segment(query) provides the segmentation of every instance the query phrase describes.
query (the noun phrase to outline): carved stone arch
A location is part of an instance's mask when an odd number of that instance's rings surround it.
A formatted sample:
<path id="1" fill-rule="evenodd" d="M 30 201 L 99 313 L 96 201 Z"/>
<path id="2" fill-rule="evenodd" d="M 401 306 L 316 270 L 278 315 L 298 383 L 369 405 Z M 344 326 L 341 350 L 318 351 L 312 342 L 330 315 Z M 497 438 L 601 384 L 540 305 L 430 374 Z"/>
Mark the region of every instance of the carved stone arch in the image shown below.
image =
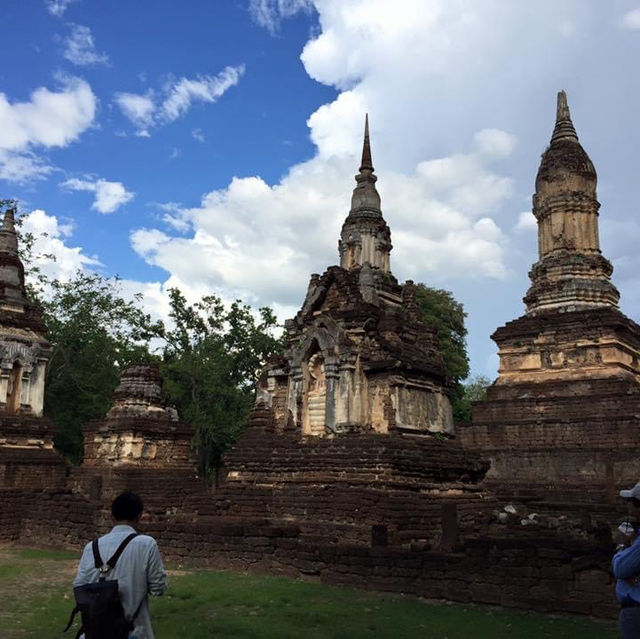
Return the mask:
<path id="1" fill-rule="evenodd" d="M 12 369 L 16 361 L 17 363 L 18 361 L 25 371 L 31 371 L 37 358 L 37 354 L 34 348 L 17 343 L 9 343 L 2 351 L 0 366 L 5 369 Z"/>
<path id="2" fill-rule="evenodd" d="M 295 348 L 291 358 L 292 362 L 292 366 L 299 366 L 311 356 L 317 350 L 321 351 L 326 360 L 334 361 L 337 355 L 336 346 L 336 341 L 332 334 L 325 328 L 313 327 L 305 335 L 300 345 Z"/>

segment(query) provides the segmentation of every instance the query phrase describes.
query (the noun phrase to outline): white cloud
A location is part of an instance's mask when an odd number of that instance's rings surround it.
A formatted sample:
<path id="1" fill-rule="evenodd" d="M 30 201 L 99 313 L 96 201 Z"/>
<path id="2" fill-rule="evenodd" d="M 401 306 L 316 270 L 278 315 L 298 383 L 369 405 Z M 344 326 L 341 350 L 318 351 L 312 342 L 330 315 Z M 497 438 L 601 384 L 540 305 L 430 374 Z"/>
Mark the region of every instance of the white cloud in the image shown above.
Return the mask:
<path id="1" fill-rule="evenodd" d="M 21 182 L 44 176 L 52 170 L 45 160 L 34 155 L 34 149 L 39 148 L 65 147 L 76 139 L 91 125 L 95 116 L 97 100 L 88 83 L 78 78 L 62 78 L 62 88 L 58 91 L 51 91 L 43 86 L 31 92 L 30 101 L 11 103 L 4 93 L 0 93 L 0 167 L 0 178 L 10 181 Z"/>
<path id="2" fill-rule="evenodd" d="M 166 222 L 181 233 L 194 228 L 192 237 L 177 237 L 156 229 L 138 229 L 131 235 L 132 247 L 150 264 L 162 267 L 174 277 L 199 289 L 214 290 L 226 298 L 241 297 L 255 304 L 274 303 L 291 308 L 299 302 L 310 273 L 320 271 L 337 260 L 336 246 L 341 224 L 348 211 L 350 194 L 355 184 L 352 177 L 358 159 L 352 154 L 333 157 L 330 161 L 318 157 L 294 167 L 278 185 L 270 186 L 258 177 L 234 178 L 228 188 L 213 191 L 204 196 L 199 208 L 181 210 L 172 204 Z M 388 171 L 380 180 L 384 213 L 391 226 L 394 249 L 391 260 L 402 260 L 402 272 L 407 277 L 445 269 L 449 275 L 468 274 L 478 277 L 504 278 L 503 245 L 506 240 L 495 222 L 485 214 L 511 194 L 511 182 L 494 174 L 482 162 L 486 157 L 486 149 L 478 142 L 470 153 L 454 157 L 446 168 L 438 168 L 442 180 L 434 180 L 433 169 L 440 159 L 419 164 L 410 176 Z"/>
<path id="3" fill-rule="evenodd" d="M 517 142 L 515 136 L 504 131 L 496 129 L 483 129 L 474 136 L 479 152 L 491 158 L 506 158 L 510 156 L 514 150 Z"/>
<path id="4" fill-rule="evenodd" d="M 174 121 L 186 112 L 194 101 L 213 103 L 229 89 L 237 84 L 244 71 L 244 65 L 235 67 L 228 66 L 215 76 L 203 76 L 197 79 L 181 78 L 168 89 L 168 95 L 160 107 L 159 117 L 161 121 L 168 122 Z"/>
<path id="5" fill-rule="evenodd" d="M 365 111 L 371 112 L 374 159 L 381 162 L 378 172 L 384 214 L 391 227 L 394 246 L 391 263 L 397 275 L 427 281 L 466 277 L 503 279 L 508 274 L 505 258 L 508 241 L 494 216 L 514 194 L 513 181 L 498 169 L 515 152 L 516 136 L 492 125 L 464 131 L 449 131 L 430 122 L 429 108 L 438 121 L 448 121 L 450 114 L 437 112 L 439 101 L 432 96 L 447 92 L 453 74 L 466 73 L 458 82 L 466 87 L 486 83 L 506 54 L 519 56 L 515 65 L 527 60 L 539 45 L 537 32 L 501 3 L 481 11 L 469 2 L 405 0 L 402 12 L 384 0 L 316 2 L 322 31 L 318 37 L 308 42 L 301 57 L 309 76 L 342 89 L 336 100 L 316 110 L 307 121 L 318 152 L 313 160 L 294 166 L 278 184 L 268 185 L 258 176 L 233 179 L 227 188 L 211 191 L 196 208 L 168 212 L 163 220 L 182 235 L 192 229 L 192 236 L 173 236 L 170 230 L 139 229 L 131 235 L 132 246 L 149 263 L 163 268 L 175 278 L 229 297 L 240 296 L 253 302 L 295 306 L 303 294 L 308 274 L 337 261 L 336 244 L 342 222 L 347 213 Z M 252 3 L 254 18 L 269 27 L 269 19 L 284 14 L 277 2 Z M 554 26 L 559 16 L 548 10 L 537 21 L 554 29 L 556 48 L 568 37 Z M 437 158 L 430 147 L 444 140 L 460 150 Z M 479 95 L 466 108 L 472 113 Z"/>
<path id="6" fill-rule="evenodd" d="M 179 203 L 173 202 L 167 202 L 153 205 L 163 212 L 162 220 L 173 229 L 183 233 L 189 231 L 191 227 L 188 217 L 184 215 L 183 208 Z"/>
<path id="7" fill-rule="evenodd" d="M 44 178 L 51 173 L 54 169 L 34 154 L 29 152 L 14 153 L 0 149 L 0 180 L 22 184 L 31 181 Z"/>
<path id="8" fill-rule="evenodd" d="M 265 28 L 273 35 L 278 33 L 282 20 L 290 17 L 302 11 L 310 11 L 313 7 L 313 2 L 310 0 L 250 0 L 249 7 L 249 11 L 252 18 L 257 24 Z"/>
<path id="9" fill-rule="evenodd" d="M 35 264 L 42 273 L 52 279 L 68 281 L 79 271 L 100 271 L 103 266 L 98 257 L 85 255 L 82 248 L 69 245 L 73 232 L 73 225 L 61 222 L 56 216 L 47 214 L 44 210 L 36 209 L 21 217 L 22 223 L 21 229 L 23 233 L 32 233 L 34 238 L 33 252 Z M 165 284 L 154 282 L 142 282 L 131 280 L 119 280 L 118 284 L 119 292 L 125 299 L 133 301 L 138 294 L 143 295 L 139 305 L 155 319 L 167 320 L 169 311 L 169 301 L 168 288 L 175 284 L 168 280 Z M 189 300 L 194 301 L 198 298 L 190 294 Z"/>
<path id="10" fill-rule="evenodd" d="M 117 93 L 114 99 L 124 115 L 138 128 L 137 134 L 141 136 L 148 136 L 150 127 L 167 124 L 174 121 L 185 114 L 194 102 L 214 103 L 230 88 L 236 85 L 244 73 L 244 65 L 234 66 L 228 66 L 215 76 L 201 76 L 195 79 L 191 79 L 183 77 L 166 85 L 163 91 L 164 97 L 157 100 L 154 92 L 150 91 L 145 94 L 123 93 Z"/>
<path id="11" fill-rule="evenodd" d="M 123 298 L 129 300 L 133 300 L 140 296 L 142 297 L 138 302 L 145 312 L 150 314 L 153 320 L 159 320 L 168 321 L 170 309 L 170 297 L 168 291 L 171 287 L 171 283 L 149 282 L 145 282 L 124 279 L 119 281 L 120 291 Z M 189 297 L 189 301 L 194 301 L 198 298 Z M 162 343 L 157 345 L 162 346 Z"/>
<path id="12" fill-rule="evenodd" d="M 518 233 L 529 233 L 533 231 L 537 231 L 537 221 L 531 210 L 519 213 L 518 221 L 513 230 Z"/>
<path id="13" fill-rule="evenodd" d="M 97 52 L 93 36 L 90 29 L 84 25 L 71 24 L 71 34 L 64 40 L 65 47 L 63 55 L 69 61 L 78 66 L 90 66 L 100 64 L 107 64 L 109 60 L 108 56 L 104 53 Z"/>
<path id="14" fill-rule="evenodd" d="M 49 12 L 50 13 L 58 17 L 62 17 L 65 12 L 70 5 L 79 0 L 45 0 L 45 3 Z"/>
<path id="15" fill-rule="evenodd" d="M 73 247 L 67 246 L 66 241 L 71 237 L 72 229 L 68 224 L 61 224 L 57 218 L 40 209 L 36 209 L 22 217 L 22 232 L 27 233 L 32 233 L 34 237 L 34 247 L 35 263 L 45 275 L 65 281 L 71 278 L 76 271 L 100 266 L 100 261 L 96 258 L 85 255 L 80 247 Z M 46 256 L 54 256 L 53 260 Z"/>
<path id="16" fill-rule="evenodd" d="M 95 198 L 91 208 L 103 214 L 112 213 L 125 204 L 133 199 L 135 194 L 126 190 L 125 186 L 120 182 L 113 182 L 102 179 L 83 179 L 73 178 L 61 183 L 62 187 L 70 190 L 79 191 L 87 191 L 95 193 Z"/>
<path id="17" fill-rule="evenodd" d="M 115 101 L 123 113 L 138 129 L 138 135 L 144 137 L 148 136 L 148 128 L 153 126 L 155 106 L 153 98 L 153 92 L 149 92 L 143 95 L 128 93 L 117 93 L 115 96 Z"/>
<path id="18" fill-rule="evenodd" d="M 197 128 L 199 129 L 194 129 L 192 132 L 192 137 L 197 141 L 203 143 L 206 141 L 204 134 L 201 129 Z"/>
<path id="19" fill-rule="evenodd" d="M 640 30 L 640 8 L 637 8 L 630 11 L 624 15 L 621 21 L 621 27 L 625 29 L 632 30 Z"/>

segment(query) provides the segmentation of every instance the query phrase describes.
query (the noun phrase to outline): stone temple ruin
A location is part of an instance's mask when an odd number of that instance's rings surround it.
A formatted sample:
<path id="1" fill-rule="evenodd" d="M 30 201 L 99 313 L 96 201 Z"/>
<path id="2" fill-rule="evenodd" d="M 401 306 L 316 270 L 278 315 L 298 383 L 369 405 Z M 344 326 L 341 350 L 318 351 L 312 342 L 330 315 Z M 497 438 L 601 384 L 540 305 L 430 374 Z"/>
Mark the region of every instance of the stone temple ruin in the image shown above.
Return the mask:
<path id="1" fill-rule="evenodd" d="M 26 300 L 11 211 L 5 217 L 0 242 L 0 542 L 41 543 L 77 548 L 107 526 L 109 501 L 124 488 L 140 491 L 148 507 L 143 529 L 156 537 L 167 557 L 210 565 L 302 575 L 335 583 L 531 609 L 609 615 L 617 613 L 608 565 L 612 550 L 611 529 L 625 509 L 613 499 L 617 489 L 635 480 L 640 389 L 638 374 L 640 327 L 620 312 L 610 263 L 599 251 L 595 168 L 580 144 L 562 91 L 551 142 L 541 161 L 533 203 L 539 231 L 539 259 L 531 271 L 525 314 L 493 333 L 500 353 L 499 375 L 484 401 L 474 405 L 472 424 L 454 428 L 443 360 L 437 349 L 435 329 L 425 324 L 415 303 L 413 282 L 399 283 L 390 271 L 391 232 L 383 217 L 373 167 L 367 121 L 360 170 L 339 242 L 340 264 L 312 277 L 301 311 L 286 323 L 287 347 L 283 356 L 271 358 L 260 379 L 251 423 L 226 458 L 224 481 L 214 490 L 196 478 L 190 443 L 193 433 L 162 400 L 160 373 L 153 366 L 133 366 L 124 372 L 108 415 L 84 428 L 85 462 L 78 468 L 67 468 L 52 448 L 51 426 L 42 415 L 43 379 L 49 347 L 38 309 Z"/>
<path id="2" fill-rule="evenodd" d="M 367 120 L 360 169 L 350 211 L 343 225 L 339 247 L 341 266 L 331 266 L 322 276 L 312 275 L 303 305 L 296 317 L 286 323 L 288 346 L 286 354 L 268 368 L 260 386 L 260 398 L 271 408 L 277 429 L 298 428 L 305 435 L 324 436 L 353 431 L 371 430 L 380 434 L 399 430 L 409 433 L 442 432 L 451 433 L 453 429 L 452 409 L 446 394 L 444 362 L 437 349 L 435 330 L 424 323 L 415 302 L 413 282 L 400 285 L 390 271 L 391 234 L 382 214 L 372 161 Z"/>

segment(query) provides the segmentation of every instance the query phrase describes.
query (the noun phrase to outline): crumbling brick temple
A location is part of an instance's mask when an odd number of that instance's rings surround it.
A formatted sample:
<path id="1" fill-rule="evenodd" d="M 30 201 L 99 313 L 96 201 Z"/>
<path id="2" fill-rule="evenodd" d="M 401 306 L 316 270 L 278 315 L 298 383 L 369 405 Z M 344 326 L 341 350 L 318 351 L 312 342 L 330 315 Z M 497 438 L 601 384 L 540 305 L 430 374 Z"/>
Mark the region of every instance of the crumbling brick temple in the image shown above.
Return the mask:
<path id="1" fill-rule="evenodd" d="M 539 259 L 532 269 L 525 314 L 493 333 L 500 355 L 499 375 L 484 400 L 473 407 L 473 424 L 455 427 L 448 395 L 448 381 L 434 328 L 425 323 L 417 307 L 413 282 L 399 283 L 390 270 L 391 232 L 383 216 L 373 166 L 367 119 L 360 169 L 338 245 L 340 263 L 311 278 L 302 309 L 286 325 L 286 350 L 269 361 L 259 380 L 251 423 L 226 457 L 223 481 L 213 489 L 197 478 L 191 445 L 193 432 L 163 400 L 162 380 L 156 367 L 138 364 L 124 371 L 107 416 L 84 427 L 84 464 L 67 468 L 52 447 L 51 426 L 42 415 L 44 372 L 49 351 L 39 309 L 27 301 L 11 211 L 6 215 L 0 239 L 0 542 L 44 544 L 77 549 L 107 527 L 109 502 L 122 489 L 138 490 L 148 507 L 141 528 L 156 537 L 167 558 L 213 566 L 264 571 L 449 600 L 608 616 L 617 612 L 609 566 L 612 528 L 623 511 L 612 497 L 620 486 L 635 482 L 638 420 L 640 327 L 620 312 L 610 263 L 599 251 L 595 169 L 578 140 L 563 91 L 559 94 L 556 126 L 537 175 L 533 211 L 538 221 Z"/>

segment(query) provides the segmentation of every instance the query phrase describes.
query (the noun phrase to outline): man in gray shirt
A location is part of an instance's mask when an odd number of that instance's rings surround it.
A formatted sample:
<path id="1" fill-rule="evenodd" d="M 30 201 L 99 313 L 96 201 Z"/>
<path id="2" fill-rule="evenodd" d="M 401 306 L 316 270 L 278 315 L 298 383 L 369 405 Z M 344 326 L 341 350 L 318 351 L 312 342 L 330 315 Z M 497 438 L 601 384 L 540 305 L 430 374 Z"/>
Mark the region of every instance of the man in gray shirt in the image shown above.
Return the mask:
<path id="1" fill-rule="evenodd" d="M 140 534 L 133 538 L 125 549 L 107 578 L 117 580 L 121 601 L 127 619 L 132 619 L 135 615 L 133 632 L 129 635 L 131 639 L 155 639 L 151 625 L 147 595 L 161 596 L 167 588 L 167 577 L 156 541 L 152 537 Z M 143 510 L 143 503 L 139 496 L 131 492 L 127 492 L 116 497 L 112 504 L 112 514 L 116 524 L 109 533 L 99 538 L 98 542 L 99 552 L 104 561 L 113 555 L 123 540 L 131 534 L 136 532 L 134 528 L 138 523 Z M 99 581 L 100 573 L 96 568 L 91 543 L 87 543 L 78 567 L 78 572 L 74 582 L 74 587 Z"/>

